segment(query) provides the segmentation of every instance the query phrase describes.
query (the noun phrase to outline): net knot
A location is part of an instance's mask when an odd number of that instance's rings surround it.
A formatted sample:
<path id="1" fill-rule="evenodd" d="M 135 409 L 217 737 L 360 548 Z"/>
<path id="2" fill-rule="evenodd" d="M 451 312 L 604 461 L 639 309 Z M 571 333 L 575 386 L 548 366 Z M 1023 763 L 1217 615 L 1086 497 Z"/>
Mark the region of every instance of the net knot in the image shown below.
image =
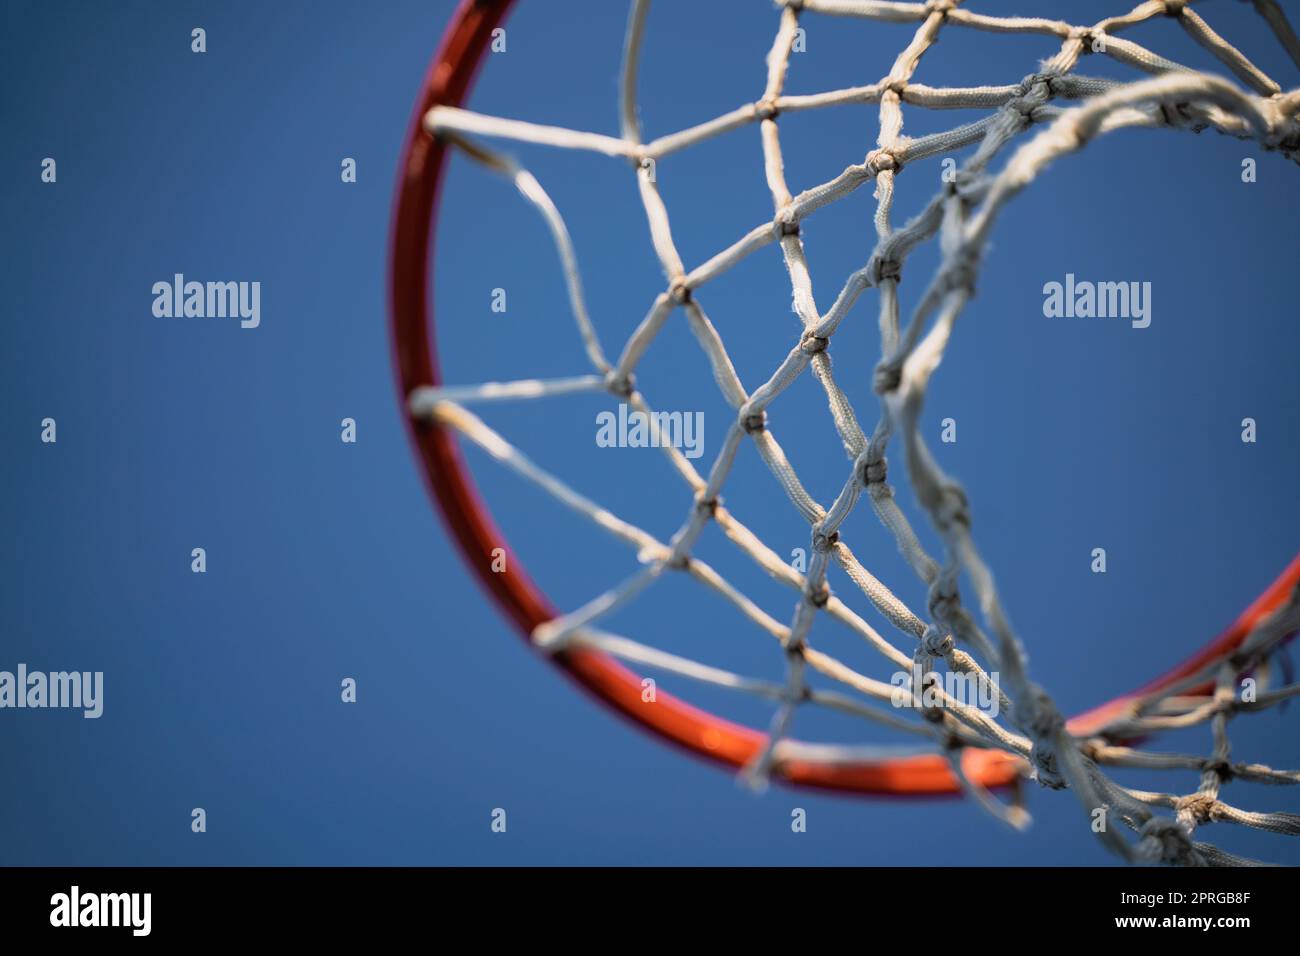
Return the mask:
<path id="1" fill-rule="evenodd" d="M 767 420 L 766 410 L 761 409 L 753 409 L 747 403 L 739 410 L 738 422 L 747 434 L 765 431 Z"/>
<path id="2" fill-rule="evenodd" d="M 804 593 L 805 597 L 812 606 L 819 609 L 825 608 L 829 601 L 831 595 L 829 586 L 823 581 L 816 584 L 809 580 L 806 585 Z"/>
<path id="3" fill-rule="evenodd" d="M 1040 687 L 1032 686 L 1027 700 L 1021 705 L 1019 722 L 1032 742 L 1030 757 L 1035 769 L 1035 776 L 1040 785 L 1053 789 L 1064 789 L 1068 784 L 1059 769 L 1057 755 L 1061 738 L 1065 730 L 1065 720 Z"/>
<path id="4" fill-rule="evenodd" d="M 921 701 L 920 711 L 921 715 L 926 721 L 937 725 L 945 723 L 945 708 L 941 705 L 935 706 L 925 702 L 924 692 L 933 687 L 938 689 L 942 696 L 942 690 L 939 675 L 932 670 L 922 676 L 920 683 Z"/>
<path id="5" fill-rule="evenodd" d="M 1189 827 L 1177 821 L 1154 815 L 1139 830 L 1140 841 L 1136 851 L 1139 858 L 1149 862 L 1155 862 L 1170 865 L 1198 865 L 1204 861 L 1193 847 Z"/>
<path id="6" fill-rule="evenodd" d="M 972 248 L 963 246 L 943 268 L 940 283 L 945 291 L 964 291 L 971 295 L 975 294 L 975 279 L 977 274 L 976 253 Z"/>
<path id="7" fill-rule="evenodd" d="M 860 481 L 866 487 L 882 484 L 887 480 L 887 461 L 884 457 L 874 458 L 868 458 L 869 453 L 865 453 L 858 459 L 858 466 Z"/>
<path id="8" fill-rule="evenodd" d="M 775 98 L 765 98 L 754 103 L 754 112 L 756 117 L 760 120 L 774 120 L 779 116 L 780 111 Z"/>
<path id="9" fill-rule="evenodd" d="M 889 77 L 887 76 L 880 81 L 878 85 L 881 94 L 888 92 L 892 92 L 901 98 L 908 85 L 907 81 L 902 78 Z"/>
<path id="10" fill-rule="evenodd" d="M 901 270 L 902 264 L 898 259 L 892 258 L 881 258 L 876 260 L 875 265 L 875 281 L 878 283 L 887 279 L 891 279 L 897 282 L 901 280 Z"/>
<path id="11" fill-rule="evenodd" d="M 896 391 L 900 385 L 902 376 L 901 365 L 894 361 L 883 361 L 875 367 L 873 378 L 873 389 L 877 394 L 881 394 Z"/>
<path id="12" fill-rule="evenodd" d="M 669 285 L 668 294 L 673 301 L 679 305 L 683 305 L 691 300 L 691 290 L 685 275 L 674 277 Z"/>
<path id="13" fill-rule="evenodd" d="M 1207 760 L 1203 766 L 1204 770 L 1215 774 L 1221 782 L 1227 782 L 1233 779 L 1235 772 L 1232 766 L 1227 760 Z"/>
<path id="14" fill-rule="evenodd" d="M 927 598 L 927 604 L 930 615 L 937 621 L 943 622 L 953 619 L 961 610 L 961 601 L 959 592 L 955 584 L 940 577 L 931 585 Z"/>
<path id="15" fill-rule="evenodd" d="M 1169 126 L 1177 129 L 1190 128 L 1195 132 L 1199 132 L 1206 128 L 1206 124 L 1197 121 L 1189 109 L 1188 104 L 1184 103 L 1173 103 L 1163 102 L 1158 105 L 1162 119 Z"/>
<path id="16" fill-rule="evenodd" d="M 611 393 L 624 398 L 630 397 L 634 390 L 635 376 L 629 372 L 621 372 L 615 368 L 605 375 L 605 386 Z"/>
<path id="17" fill-rule="evenodd" d="M 969 530 L 971 523 L 968 500 L 963 489 L 955 483 L 946 483 L 940 487 L 938 500 L 934 508 L 935 521 L 940 531 L 945 533 L 956 525 Z"/>
<path id="18" fill-rule="evenodd" d="M 697 512 L 711 518 L 715 516 L 721 501 L 717 496 L 710 498 L 705 498 L 701 497 L 696 499 L 695 508 Z"/>
<path id="19" fill-rule="evenodd" d="M 1100 31 L 1090 27 L 1072 27 L 1067 35 L 1071 39 L 1077 39 L 1082 45 L 1082 53 L 1087 54 L 1092 53 L 1098 37 L 1105 35 L 1104 31 Z"/>
<path id="20" fill-rule="evenodd" d="M 1300 137 L 1300 128 L 1294 120 L 1280 125 L 1266 135 L 1264 142 L 1265 149 L 1272 151 L 1280 151 L 1284 156 L 1293 161 L 1300 162 Z"/>
<path id="21" fill-rule="evenodd" d="M 1184 12 L 1187 4 L 1187 0 L 1165 0 L 1164 5 L 1164 13 L 1170 17 L 1180 17 Z"/>
<path id="22" fill-rule="evenodd" d="M 946 658 L 954 648 L 954 641 L 952 635 L 944 632 L 928 624 L 920 640 L 920 650 L 931 657 Z"/>
<path id="23" fill-rule="evenodd" d="M 815 529 L 812 536 L 812 544 L 813 550 L 819 553 L 827 553 L 839 542 L 839 535 L 838 531 L 833 531 L 828 534 L 819 529 Z"/>
<path id="24" fill-rule="evenodd" d="M 800 235 L 800 224 L 793 206 L 788 206 L 776 215 L 773 225 L 773 230 L 778 241 L 787 236 Z"/>
<path id="25" fill-rule="evenodd" d="M 1177 812 L 1189 815 L 1200 824 L 1211 822 L 1219 818 L 1220 802 L 1208 793 L 1195 793 L 1178 799 L 1174 805 Z"/>
<path id="26" fill-rule="evenodd" d="M 1050 95 L 1054 94 L 1053 84 L 1056 74 L 1040 72 L 1027 75 L 1022 79 L 1019 89 L 1019 97 L 1025 97 L 1032 93 L 1035 88 L 1041 86 Z"/>
<path id="27" fill-rule="evenodd" d="M 825 352 L 829 344 L 829 338 L 815 335 L 813 330 L 809 330 L 801 336 L 800 348 L 805 354 L 812 355 Z"/>
<path id="28" fill-rule="evenodd" d="M 886 170 L 902 171 L 902 163 L 895 153 L 887 149 L 882 148 L 871 151 L 866 158 L 866 165 L 869 171 L 874 175 Z"/>
<path id="29" fill-rule="evenodd" d="M 670 569 L 679 570 L 686 570 L 690 568 L 692 559 L 690 555 L 685 553 L 672 553 L 665 562 L 665 566 Z"/>
<path id="30" fill-rule="evenodd" d="M 968 210 L 983 196 L 982 189 L 987 180 L 979 174 L 965 169 L 958 169 L 951 180 L 944 183 L 943 190 L 946 196 L 959 202 L 963 210 Z"/>
<path id="31" fill-rule="evenodd" d="M 925 7 L 925 11 L 927 14 L 939 13 L 946 19 L 948 13 L 955 9 L 957 4 L 957 0 L 926 0 Z"/>
<path id="32" fill-rule="evenodd" d="M 1035 102 L 1029 93 L 1012 99 L 1007 102 L 1007 106 L 1020 115 L 1026 126 L 1033 121 L 1033 114 L 1042 104 Z"/>

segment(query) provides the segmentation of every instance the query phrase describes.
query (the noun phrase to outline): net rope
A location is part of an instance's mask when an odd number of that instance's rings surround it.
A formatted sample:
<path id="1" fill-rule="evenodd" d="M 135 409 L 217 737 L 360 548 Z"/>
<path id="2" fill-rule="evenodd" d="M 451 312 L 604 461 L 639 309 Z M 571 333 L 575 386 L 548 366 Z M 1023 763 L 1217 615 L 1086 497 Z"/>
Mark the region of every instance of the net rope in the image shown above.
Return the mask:
<path id="1" fill-rule="evenodd" d="M 707 122 L 645 142 L 638 119 L 636 79 L 649 1 L 633 0 L 625 34 L 618 137 L 438 107 L 425 116 L 425 130 L 511 182 L 544 219 L 558 252 L 576 325 L 593 372 L 568 378 L 422 387 L 408 396 L 411 414 L 447 427 L 635 551 L 641 569 L 582 605 L 536 628 L 532 640 L 551 653 L 577 645 L 677 676 L 762 697 L 776 703 L 766 744 L 744 774 L 759 787 L 791 760 L 852 761 L 880 755 L 877 747 L 799 743 L 787 737 L 798 707 L 817 704 L 918 738 L 946 757 L 963 790 L 998 819 L 1020 828 L 1029 822 L 1016 789 L 1005 803 L 962 770 L 965 748 L 995 749 L 1020 758 L 1023 774 L 1052 789 L 1072 788 L 1089 814 L 1098 807 L 1133 831 L 1107 825 L 1098 838 L 1126 861 L 1192 865 L 1253 864 L 1196 838 L 1199 825 L 1223 821 L 1282 834 L 1300 835 L 1300 815 L 1242 810 L 1220 798 L 1228 780 L 1295 785 L 1300 772 L 1232 761 L 1228 722 L 1300 695 L 1300 683 L 1265 690 L 1248 703 L 1235 693 L 1242 674 L 1264 671 L 1271 654 L 1300 627 L 1300 589 L 1295 589 L 1235 650 L 1208 661 L 1199 671 L 1076 734 L 1028 671 L 1025 654 L 974 539 L 966 493 L 936 462 L 917 427 L 928 384 L 970 297 L 997 216 L 1048 164 L 1119 128 L 1138 127 L 1215 132 L 1255 142 L 1300 163 L 1300 89 L 1285 91 L 1181 0 L 1153 0 L 1087 27 L 1050 19 L 983 16 L 948 0 L 915 3 L 868 0 L 783 0 L 761 97 Z M 607 393 L 645 416 L 652 436 L 692 495 L 687 516 L 667 542 L 618 517 L 536 464 L 466 407 L 476 403 L 545 399 L 582 392 Z M 605 353 L 586 306 L 576 253 L 561 214 L 532 173 L 481 140 L 497 139 L 594 152 L 631 162 L 657 260 L 669 281 L 615 359 Z M 704 262 L 688 270 L 677 250 L 655 173 L 657 161 L 717 136 L 757 124 L 774 215 Z M 641 596 L 669 571 L 682 572 L 714 592 L 780 645 L 786 661 L 784 682 L 763 681 L 663 651 L 600 628 L 601 620 Z M 750 391 L 743 385 L 699 294 L 711 281 L 768 245 L 779 245 L 801 328 L 768 380 Z M 676 310 L 682 310 L 735 417 L 707 474 L 659 434 L 663 424 L 635 384 L 637 365 Z M 808 95 L 783 92 L 800 18 L 810 14 L 918 24 L 913 37 L 878 83 Z M 794 194 L 787 184 L 780 139 L 781 115 L 845 104 L 878 105 L 879 132 L 874 150 L 829 181 Z M 912 80 L 923 58 L 944 29 L 960 28 L 1056 37 L 1060 50 L 1019 82 L 1002 86 L 930 87 Z M 806 371 L 819 383 L 848 461 L 843 488 L 827 507 L 805 489 L 767 421 L 767 409 Z M 875 187 L 875 248 L 823 312 L 817 304 L 801 234 L 801 222 L 870 182 Z M 723 506 L 720 496 L 740 449 L 748 440 L 811 530 L 807 571 L 796 571 Z M 873 372 L 878 415 L 869 434 L 833 375 L 828 346 L 860 296 L 877 289 L 881 359 Z M 860 563 L 844 537 L 846 521 L 864 497 L 929 593 L 924 615 L 912 611 Z M 930 704 L 906 711 L 889 706 L 896 688 L 813 647 L 809 634 L 819 612 L 845 625 L 898 669 L 926 675 Z M 801 595 L 788 621 L 770 615 L 692 551 L 710 522 L 764 572 Z M 895 182 L 909 163 L 973 146 L 974 150 L 921 212 L 899 227 L 893 224 Z M 1224 66 L 1238 82 L 1175 63 L 1119 35 L 1128 27 L 1160 16 L 1172 19 Z M 928 553 L 894 496 L 885 454 L 892 440 L 900 447 L 912 493 L 943 545 L 940 556 Z M 1139 791 L 1114 782 L 1105 767 L 1200 771 L 1200 785 L 1187 794 Z M 903 264 L 911 251 L 934 239 L 941 261 L 904 326 L 898 292 Z M 986 117 L 943 132 L 912 138 L 903 136 L 903 104 L 931 109 L 989 109 Z M 1160 732 L 1202 726 L 1211 732 L 1209 755 L 1161 753 L 1125 744 Z M 1001 721 L 951 696 L 937 677 L 938 663 L 999 695 Z M 904 639 L 891 642 L 828 588 L 833 563 Z M 1130 82 L 1074 74 L 1080 56 L 1099 52 L 1148 75 Z M 1298 66 L 1300 42 L 1274 0 L 1255 0 L 1254 7 Z M 1010 142 L 1036 128 L 996 172 L 989 166 Z M 958 587 L 964 576 L 979 613 L 966 607 Z M 810 685 L 809 670 L 833 681 L 836 691 Z"/>

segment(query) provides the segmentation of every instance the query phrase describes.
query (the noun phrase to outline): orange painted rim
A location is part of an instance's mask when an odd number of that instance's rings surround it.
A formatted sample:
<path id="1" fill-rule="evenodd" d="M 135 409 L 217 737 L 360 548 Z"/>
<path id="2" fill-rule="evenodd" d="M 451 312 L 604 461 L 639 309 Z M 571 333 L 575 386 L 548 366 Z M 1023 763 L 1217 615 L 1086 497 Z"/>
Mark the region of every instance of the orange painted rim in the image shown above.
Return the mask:
<path id="1" fill-rule="evenodd" d="M 406 398 L 415 388 L 441 383 L 432 331 L 434 326 L 430 302 L 431 258 L 439 194 L 446 167 L 446 147 L 422 131 L 422 117 L 435 105 L 461 106 L 497 26 L 504 20 L 515 0 L 462 0 L 438 47 L 413 112 L 401 158 L 393 214 L 390 254 L 390 310 L 393 357 L 400 405 L 431 494 L 463 556 L 493 600 L 509 615 L 526 641 L 536 626 L 555 617 L 556 612 L 530 579 L 479 496 L 450 430 L 411 418 Z M 605 653 L 579 648 L 547 656 L 614 711 L 667 740 L 705 758 L 737 769 L 749 763 L 766 743 L 766 732 L 733 723 L 660 691 L 653 706 L 642 702 L 641 677 Z M 962 792 L 944 757 L 930 754 L 841 764 L 785 760 L 774 771 L 778 778 L 806 787 L 884 795 L 950 795 Z M 1256 623 L 1280 604 L 1300 579 L 1299 555 L 1280 576 L 1228 629 L 1185 661 L 1135 691 L 1116 698 L 1070 720 L 1068 728 L 1083 734 L 1116 716 L 1139 697 L 1160 690 L 1196 671 L 1207 661 L 1240 644 Z M 1022 771 L 1019 759 L 1003 752 L 967 748 L 962 757 L 964 773 L 983 786 L 993 788 L 1010 785 Z M 503 546 L 510 555 L 505 572 L 490 571 L 491 551 Z"/>

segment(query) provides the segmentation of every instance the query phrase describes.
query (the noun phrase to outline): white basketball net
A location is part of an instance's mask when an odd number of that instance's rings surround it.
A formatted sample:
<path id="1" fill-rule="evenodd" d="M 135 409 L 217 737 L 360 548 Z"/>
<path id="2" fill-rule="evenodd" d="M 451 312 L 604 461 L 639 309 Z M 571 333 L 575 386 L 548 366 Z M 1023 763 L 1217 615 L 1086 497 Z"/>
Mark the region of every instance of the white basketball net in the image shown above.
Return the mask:
<path id="1" fill-rule="evenodd" d="M 1242 673 L 1259 672 L 1280 642 L 1300 627 L 1300 595 L 1294 594 L 1232 653 L 1082 739 L 1070 734 L 1050 697 L 1031 680 L 990 574 L 973 539 L 965 494 L 936 464 L 917 428 L 926 388 L 972 289 L 997 214 L 1051 161 L 1080 149 L 1093 138 L 1124 127 L 1212 130 L 1300 159 L 1300 90 L 1285 92 L 1180 0 L 1154 0 L 1086 28 L 1048 19 L 988 17 L 958 7 L 954 0 L 905 3 L 868 0 L 785 0 L 767 63 L 767 85 L 758 99 L 705 123 L 645 143 L 640 136 L 634 80 L 649 0 L 632 3 L 623 59 L 620 137 L 582 132 L 438 107 L 426 115 L 426 129 L 510 180 L 544 217 L 559 251 L 578 328 L 595 375 L 420 389 L 410 396 L 412 413 L 448 426 L 635 550 L 642 568 L 617 586 L 536 630 L 535 643 L 552 650 L 578 644 L 683 677 L 757 694 L 778 702 L 766 747 L 747 773 L 762 783 L 788 760 L 853 761 L 868 748 L 796 744 L 786 736 L 796 709 L 806 704 L 824 705 L 932 741 L 969 793 L 998 818 L 1020 827 L 1028 820 L 1021 806 L 1005 804 L 962 774 L 962 748 L 995 748 L 1022 757 L 1026 773 L 1051 788 L 1072 788 L 1093 821 L 1097 808 L 1137 833 L 1108 825 L 1099 837 L 1126 861 L 1201 865 L 1251 863 L 1192 837 L 1198 824 L 1223 820 L 1284 834 L 1300 835 L 1300 816 L 1242 810 L 1219 798 L 1228 779 L 1294 785 L 1300 773 L 1231 761 L 1227 722 L 1238 713 L 1259 710 L 1300 694 L 1300 683 L 1264 691 L 1248 704 L 1236 696 Z M 716 382 L 736 415 L 706 476 L 667 441 L 662 448 L 693 495 L 686 519 L 668 543 L 610 513 L 536 465 L 464 407 L 467 403 L 604 391 L 657 422 L 632 378 L 640 360 L 678 306 L 710 361 Z M 587 312 L 576 258 L 563 218 L 535 178 L 512 160 L 482 146 L 473 135 L 590 151 L 633 161 L 654 250 L 669 281 L 615 361 L 608 360 Z M 775 215 L 694 269 L 681 262 L 653 166 L 679 150 L 757 123 Z M 652 648 L 598 628 L 599 622 L 675 569 L 715 591 L 784 649 L 787 666 L 784 684 L 753 679 Z M 702 292 L 715 277 L 772 243 L 780 246 L 802 330 L 767 382 L 750 392 L 738 378 L 722 339 L 705 313 Z M 801 17 L 816 14 L 919 24 L 886 77 L 875 84 L 811 95 L 785 96 L 782 89 Z M 830 181 L 792 195 L 784 173 L 778 118 L 784 114 L 847 103 L 880 105 L 877 149 Z M 935 88 L 912 81 L 923 55 L 943 30 L 959 28 L 1046 35 L 1059 40 L 1060 50 L 1024 80 L 1004 86 Z M 894 686 L 860 673 L 810 645 L 809 632 L 819 611 L 850 627 L 898 669 L 929 674 L 939 665 L 982 681 L 999 672 L 1002 723 L 940 691 L 940 703 L 908 711 L 889 706 Z M 849 460 L 843 489 L 828 507 L 809 496 L 765 421 L 765 411 L 805 369 L 820 383 Z M 852 274 L 826 312 L 816 304 L 799 228 L 803 220 L 868 183 L 875 183 L 877 242 L 868 263 Z M 807 573 L 796 572 L 718 502 L 740 446 L 748 439 L 812 531 Z M 867 288 L 878 290 L 881 360 L 874 373 L 879 417 L 869 436 L 834 377 L 826 346 Z M 926 615 L 915 614 L 858 562 L 844 537 L 845 522 L 863 495 L 930 593 Z M 691 552 L 711 520 L 751 560 L 802 595 L 788 623 L 772 617 Z M 896 178 L 905 165 L 974 145 L 957 174 L 911 221 L 897 228 L 891 220 Z M 1126 27 L 1166 15 L 1224 64 L 1240 83 L 1184 67 L 1120 36 Z M 926 554 L 886 479 L 885 451 L 892 438 L 901 446 L 913 495 L 943 541 L 942 556 Z M 899 268 L 914 247 L 937 236 L 942 260 L 905 327 L 899 323 Z M 1200 786 L 1191 794 L 1137 791 L 1116 784 L 1102 769 L 1106 766 L 1200 770 Z M 915 139 L 901 136 L 903 104 L 934 109 L 988 108 L 978 122 Z M 1205 723 L 1213 733 L 1210 755 L 1149 752 L 1113 742 Z M 900 649 L 827 588 L 827 570 L 833 562 L 905 639 Z M 1074 75 L 1081 54 L 1100 52 L 1149 75 L 1127 82 Z M 1275 2 L 1253 4 L 1298 65 L 1300 43 Z M 988 167 L 1003 147 L 1032 127 L 1039 128 L 996 173 Z M 979 619 L 965 608 L 957 589 L 963 573 L 978 601 Z M 843 692 L 809 687 L 808 668 L 838 683 Z M 1208 681 L 1217 688 L 1209 698 L 1186 693 Z"/>

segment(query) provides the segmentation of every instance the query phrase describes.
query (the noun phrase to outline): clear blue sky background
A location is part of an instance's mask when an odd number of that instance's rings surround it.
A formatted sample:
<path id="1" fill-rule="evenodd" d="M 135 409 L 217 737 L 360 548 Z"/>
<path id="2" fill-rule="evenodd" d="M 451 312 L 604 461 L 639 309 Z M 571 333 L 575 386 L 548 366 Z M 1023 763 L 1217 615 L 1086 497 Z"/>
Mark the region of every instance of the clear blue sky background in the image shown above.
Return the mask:
<path id="1" fill-rule="evenodd" d="M 1 668 L 104 670 L 105 716 L 93 722 L 67 712 L 0 711 L 0 862 L 10 864 L 1107 863 L 1070 794 L 1031 792 L 1034 828 L 1013 835 L 964 802 L 870 802 L 775 788 L 762 795 L 614 720 L 524 647 L 470 579 L 425 495 L 393 394 L 383 288 L 389 204 L 406 117 L 451 4 L 393 3 L 8 3 L 0 36 L 5 314 L 0 326 Z M 1071 713 L 1140 682 L 1217 632 L 1285 565 L 1299 540 L 1294 232 L 1300 177 L 1284 159 L 1216 133 L 1118 132 L 1054 167 L 1007 211 L 925 410 L 926 431 L 943 466 L 966 483 L 977 532 L 1039 679 Z M 445 200 L 435 305 L 449 382 L 586 372 L 553 250 L 537 217 L 507 185 L 456 161 Z M 471 100 L 475 109 L 615 133 L 623 3 L 543 4 L 524 0 Z M 667 133 L 757 98 L 778 13 L 765 2 L 669 0 L 653 8 L 641 82 L 646 135 Z M 517 148 L 568 218 L 604 347 L 615 353 L 662 286 L 628 167 L 608 158 Z M 595 398 L 488 410 L 485 417 L 540 462 L 663 538 L 687 513 L 685 490 L 656 451 L 594 448 Z M 684 259 L 694 265 L 772 214 L 754 128 L 661 163 L 658 176 Z M 635 569 L 633 557 L 474 455 L 469 460 L 513 545 L 560 607 L 574 607 Z M 780 676 L 776 649 L 717 600 L 675 579 L 609 625 L 638 639 L 760 676 Z M 700 295 L 750 388 L 768 376 L 798 332 L 779 255 L 770 248 Z M 791 93 L 868 83 L 882 77 L 914 27 L 806 18 L 809 48 L 792 63 Z M 1016 82 L 1057 48 L 1050 39 L 947 31 L 916 73 L 933 86 Z M 788 179 L 797 192 L 861 160 L 877 136 L 874 106 L 783 119 Z M 647 358 L 640 382 L 658 408 L 705 411 L 708 462 L 728 420 L 699 350 L 676 319 Z M 811 491 L 828 503 L 847 471 L 814 383 L 806 378 L 773 408 L 772 425 Z M 867 188 L 806 224 L 805 238 L 821 307 L 870 253 L 873 204 Z M 178 271 L 198 280 L 260 280 L 262 326 L 153 318 L 150 286 Z M 1042 284 L 1065 276 L 1153 283 L 1153 326 L 1042 317 Z M 747 447 L 725 499 L 781 553 L 806 545 L 807 532 Z M 866 293 L 832 347 L 838 376 L 867 424 L 874 421 L 875 293 Z M 1207 2 L 1203 15 L 1289 89 L 1297 71 L 1247 6 Z M 859 557 L 915 608 L 925 596 L 865 508 L 844 530 Z M 1266 713 L 1237 728 L 1237 758 L 1300 765 L 1293 713 Z M 708 536 L 700 550 L 782 619 L 794 602 Z M 1173 23 L 1159 18 L 1129 34 L 1175 60 L 1212 63 Z M 901 173 L 896 218 L 913 214 L 940 184 L 937 157 Z M 887 742 L 870 727 L 801 712 L 800 736 Z M 1209 829 L 1205 835 L 1244 852 L 1297 862 L 1295 845 Z M 844 632 L 820 624 L 813 641 L 882 677 L 889 675 Z M 1295 793 L 1234 784 L 1227 796 L 1255 809 L 1296 809 Z M 975 118 L 906 108 L 906 131 L 917 136 Z M 761 705 L 707 692 L 693 698 L 751 722 L 767 720 Z M 910 260 L 902 288 L 909 306 L 936 262 L 931 251 Z M 1081 2 L 1057 5 L 1074 22 L 1093 22 L 1120 6 Z M 1089 574 L 1091 548 L 1108 548 L 1109 573 Z M 943 417 L 957 418 L 958 444 L 937 444 Z M 359 680 L 359 703 L 338 702 L 342 677 Z M 58 445 L 40 444 L 39 422 L 58 419 Z M 58 185 L 38 181 L 44 156 L 58 159 Z M 1243 416 L 1259 420 L 1258 444 L 1238 440 Z M 508 809 L 508 834 L 488 832 L 493 807 Z M 359 421 L 357 445 L 339 442 L 342 417 Z M 206 27 L 209 53 L 189 52 L 192 27 Z M 1133 76 L 1093 56 L 1080 71 Z M 357 158 L 359 182 L 339 182 L 342 157 Z M 189 572 L 191 548 L 208 550 L 207 574 Z M 791 808 L 808 810 L 808 833 L 790 833 Z M 191 808 L 207 809 L 208 833 L 190 833 Z M 1258 183 L 1239 181 L 1244 157 L 1258 159 Z M 900 501 L 919 521 L 895 455 Z M 1024 4 L 985 2 L 986 13 L 1027 12 Z M 508 291 L 506 315 L 488 308 L 496 287 Z"/>

